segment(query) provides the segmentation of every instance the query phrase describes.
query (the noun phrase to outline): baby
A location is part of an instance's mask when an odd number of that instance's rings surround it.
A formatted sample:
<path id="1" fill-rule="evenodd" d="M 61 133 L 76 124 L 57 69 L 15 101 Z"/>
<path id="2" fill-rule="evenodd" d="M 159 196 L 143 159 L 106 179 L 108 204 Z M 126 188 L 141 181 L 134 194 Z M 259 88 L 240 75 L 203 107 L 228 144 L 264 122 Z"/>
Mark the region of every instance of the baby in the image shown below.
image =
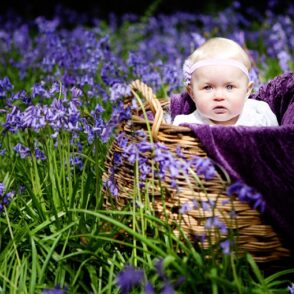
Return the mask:
<path id="1" fill-rule="evenodd" d="M 185 62 L 183 67 L 186 86 L 188 93 L 196 105 L 196 109 L 193 113 L 186 115 L 177 115 L 172 124 L 179 125 L 183 123 L 189 123 L 219 125 L 267 126 L 278 126 L 278 122 L 276 117 L 266 102 L 256 100 L 252 99 L 248 99 L 252 89 L 253 83 L 250 79 L 249 72 L 251 65 L 250 59 L 246 52 L 235 42 L 231 40 L 223 38 L 212 38 L 196 49 Z"/>

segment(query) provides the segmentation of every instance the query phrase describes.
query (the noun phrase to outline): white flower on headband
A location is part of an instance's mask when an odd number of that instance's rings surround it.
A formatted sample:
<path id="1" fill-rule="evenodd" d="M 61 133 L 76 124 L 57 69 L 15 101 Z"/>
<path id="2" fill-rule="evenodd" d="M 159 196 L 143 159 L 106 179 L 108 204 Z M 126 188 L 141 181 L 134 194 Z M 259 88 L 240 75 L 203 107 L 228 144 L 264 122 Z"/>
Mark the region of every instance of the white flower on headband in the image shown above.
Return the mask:
<path id="1" fill-rule="evenodd" d="M 191 83 L 192 67 L 193 63 L 188 59 L 186 59 L 183 65 L 183 69 L 184 83 L 186 86 L 190 84 Z"/>

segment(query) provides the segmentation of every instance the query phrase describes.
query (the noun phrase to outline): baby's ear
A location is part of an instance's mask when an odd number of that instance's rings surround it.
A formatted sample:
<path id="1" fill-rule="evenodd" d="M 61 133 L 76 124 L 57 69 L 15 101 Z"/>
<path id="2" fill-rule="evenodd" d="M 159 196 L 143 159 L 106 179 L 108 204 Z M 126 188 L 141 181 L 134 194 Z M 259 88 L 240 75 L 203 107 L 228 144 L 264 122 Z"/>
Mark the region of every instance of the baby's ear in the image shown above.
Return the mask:
<path id="1" fill-rule="evenodd" d="M 191 84 L 188 84 L 186 87 L 186 89 L 190 97 L 193 98 L 193 93 Z"/>
<path id="2" fill-rule="evenodd" d="M 252 81 L 251 80 L 248 84 L 246 96 L 249 97 L 252 91 L 254 82 Z"/>

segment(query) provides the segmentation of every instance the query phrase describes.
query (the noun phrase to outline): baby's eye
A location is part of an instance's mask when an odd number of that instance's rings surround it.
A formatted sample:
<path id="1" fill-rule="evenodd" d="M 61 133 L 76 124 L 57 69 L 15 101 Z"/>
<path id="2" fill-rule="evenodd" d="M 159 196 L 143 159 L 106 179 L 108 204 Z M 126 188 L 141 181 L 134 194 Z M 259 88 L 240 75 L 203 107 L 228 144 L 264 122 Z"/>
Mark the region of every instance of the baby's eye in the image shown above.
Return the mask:
<path id="1" fill-rule="evenodd" d="M 208 91 L 212 89 L 212 86 L 210 85 L 206 85 L 206 87 L 205 85 L 203 89 Z"/>
<path id="2" fill-rule="evenodd" d="M 226 88 L 228 90 L 232 90 L 233 89 L 233 85 L 227 85 Z"/>

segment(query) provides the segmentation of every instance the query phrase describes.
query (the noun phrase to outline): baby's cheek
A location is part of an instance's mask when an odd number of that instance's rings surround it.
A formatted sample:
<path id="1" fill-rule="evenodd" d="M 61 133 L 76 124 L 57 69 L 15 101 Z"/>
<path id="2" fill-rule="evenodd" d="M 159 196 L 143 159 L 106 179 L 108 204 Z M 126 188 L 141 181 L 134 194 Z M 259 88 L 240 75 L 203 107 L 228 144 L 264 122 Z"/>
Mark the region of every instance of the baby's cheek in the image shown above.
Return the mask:
<path id="1" fill-rule="evenodd" d="M 199 100 L 196 102 L 196 106 L 198 110 L 204 111 L 208 108 L 208 104 L 207 101 Z"/>
<path id="2" fill-rule="evenodd" d="M 232 106 L 232 112 L 239 114 L 240 114 L 244 106 L 244 103 L 241 101 L 237 102 L 235 102 Z"/>

